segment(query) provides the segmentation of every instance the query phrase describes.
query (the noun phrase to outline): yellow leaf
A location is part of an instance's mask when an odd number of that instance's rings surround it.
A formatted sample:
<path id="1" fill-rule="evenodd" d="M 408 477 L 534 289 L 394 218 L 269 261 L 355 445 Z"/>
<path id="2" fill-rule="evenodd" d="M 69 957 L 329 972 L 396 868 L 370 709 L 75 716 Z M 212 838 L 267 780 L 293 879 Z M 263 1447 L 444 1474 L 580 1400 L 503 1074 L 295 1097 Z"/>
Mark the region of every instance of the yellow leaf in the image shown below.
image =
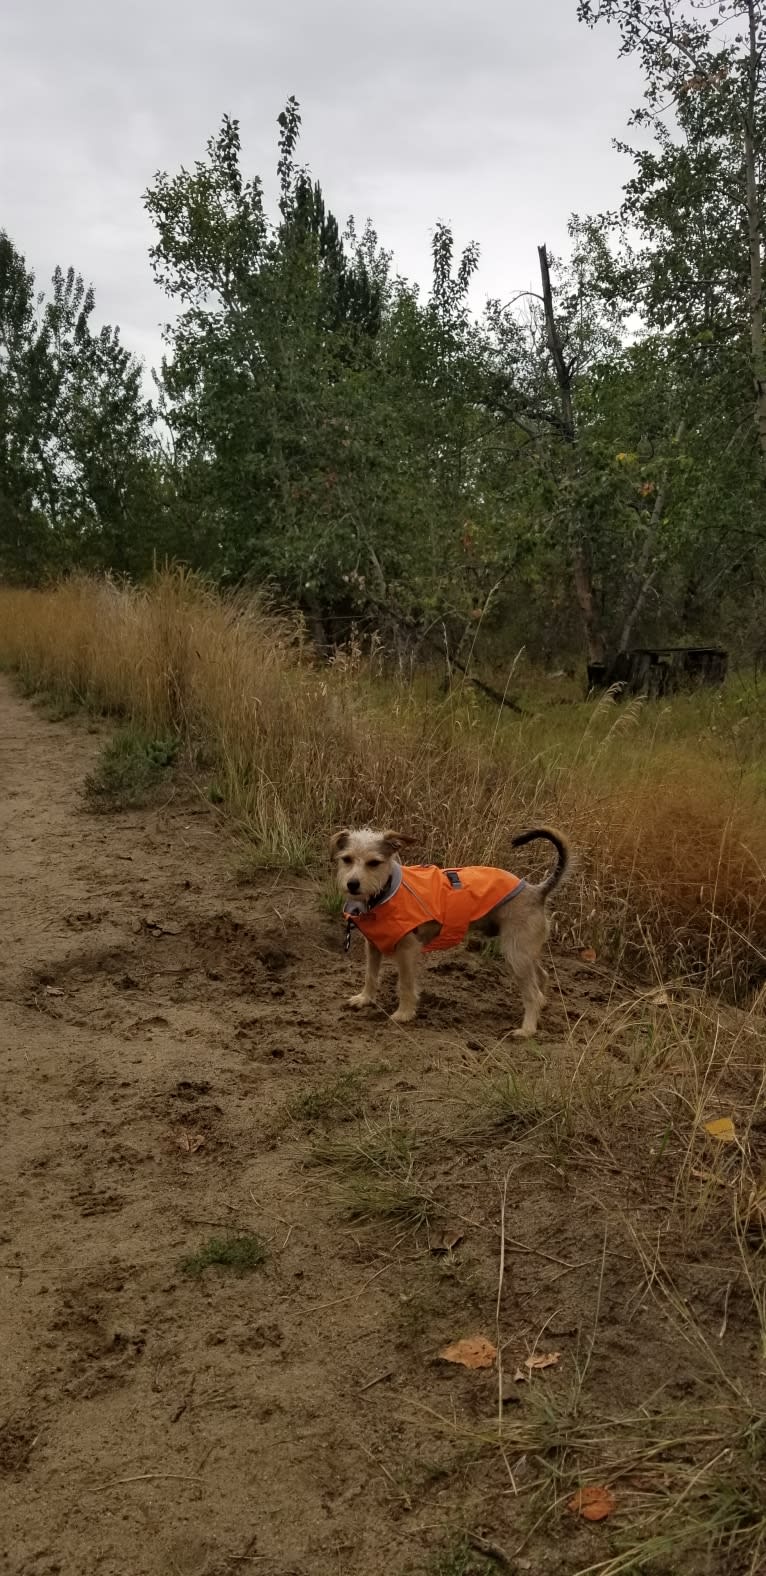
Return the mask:
<path id="1" fill-rule="evenodd" d="M 722 1142 L 736 1142 L 736 1132 L 733 1120 L 729 1117 L 723 1117 L 704 1123 L 705 1131 L 711 1136 Z"/>
<path id="2" fill-rule="evenodd" d="M 461 1340 L 442 1349 L 438 1355 L 443 1360 L 471 1368 L 488 1368 L 494 1365 L 497 1354 L 496 1347 L 483 1336 L 475 1336 Z"/>

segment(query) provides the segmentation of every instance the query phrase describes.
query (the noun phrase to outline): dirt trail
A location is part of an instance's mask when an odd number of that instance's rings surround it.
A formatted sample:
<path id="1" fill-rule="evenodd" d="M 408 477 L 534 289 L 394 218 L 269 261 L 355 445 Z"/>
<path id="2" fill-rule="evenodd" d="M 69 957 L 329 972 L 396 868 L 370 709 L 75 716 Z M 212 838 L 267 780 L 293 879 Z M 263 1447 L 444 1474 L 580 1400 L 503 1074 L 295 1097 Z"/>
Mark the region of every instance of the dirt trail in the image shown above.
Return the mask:
<path id="1" fill-rule="evenodd" d="M 450 1142 L 474 1068 L 517 1018 L 499 970 L 469 955 L 443 961 L 416 1033 L 399 1032 L 380 1014 L 353 1020 L 342 1006 L 361 964 L 342 956 L 338 922 L 322 916 L 315 885 L 264 873 L 248 888 L 234 878 L 239 853 L 202 799 L 177 788 L 158 808 L 106 817 L 86 812 L 79 791 L 102 741 L 83 721 L 48 722 L 0 681 L 0 1060 L 3 1094 L 0 1134 L 0 1568 L 6 1576 L 212 1576 L 250 1570 L 266 1576 L 378 1576 L 424 1570 L 453 1525 L 483 1526 L 512 1539 L 517 1511 L 501 1456 L 443 1438 L 432 1411 L 477 1422 L 493 1415 L 495 1374 L 468 1374 L 431 1361 L 441 1342 L 477 1330 L 493 1335 L 497 1264 L 497 1182 L 508 1156 Z M 514 1177 L 507 1224 L 512 1237 L 546 1245 L 510 1259 L 503 1316 L 516 1333 L 508 1364 L 530 1350 L 542 1325 L 566 1361 L 591 1319 L 599 1281 L 599 1244 L 570 1264 L 572 1233 L 593 1217 L 593 1188 L 615 1186 L 608 1167 L 583 1189 L 532 1145 Z M 434 1222 L 456 1219 L 465 1240 L 454 1262 L 435 1259 L 422 1232 L 388 1220 L 371 1229 L 342 1219 L 327 1171 L 307 1164 L 317 1136 L 358 1132 L 361 1098 L 367 1123 L 411 1125 L 430 1142 L 427 1188 L 438 1203 Z M 600 1342 L 590 1372 L 605 1375 L 615 1405 L 642 1363 L 640 1394 L 667 1377 L 669 1353 L 622 1328 L 626 1297 L 617 1270 L 599 1295 Z M 203 1243 L 231 1232 L 257 1233 L 267 1242 L 266 1264 L 244 1277 L 216 1265 L 193 1279 L 179 1265 Z M 564 962 L 565 996 L 549 1008 L 549 1033 L 602 1012 L 607 987 L 596 974 Z M 518 1570 L 573 1570 L 575 1533 L 564 1528 L 562 1546 L 520 1561 Z M 525 1053 L 541 1069 L 557 1054 L 553 1039 Z M 326 1089 L 347 1074 L 347 1092 L 334 1104 Z"/>
<path id="2" fill-rule="evenodd" d="M 339 1480 L 332 1417 L 338 1406 L 314 1339 L 311 1303 L 348 1281 L 333 1263 L 320 1264 L 315 1232 L 304 1233 L 296 1180 L 264 1134 L 264 1106 L 281 1063 L 311 1064 L 321 1053 L 310 1017 L 292 1001 L 295 959 L 317 954 L 293 925 L 294 893 L 237 894 L 213 817 L 194 802 L 106 819 L 84 814 L 79 791 L 100 742 L 78 725 L 47 722 L 18 700 L 4 681 L 0 698 L 0 880 L 3 1111 L 1 1216 L 3 1373 L 0 1385 L 0 1471 L 4 1466 L 3 1568 L 24 1573 L 201 1571 L 256 1547 L 280 1551 L 275 1570 L 302 1570 L 301 1557 L 333 1527 L 335 1495 L 361 1493 L 368 1468 Z M 225 1227 L 257 1229 L 272 1239 L 273 1268 L 247 1279 L 207 1286 L 178 1279 L 178 1259 Z M 303 1338 L 287 1340 L 283 1314 L 299 1302 Z"/>

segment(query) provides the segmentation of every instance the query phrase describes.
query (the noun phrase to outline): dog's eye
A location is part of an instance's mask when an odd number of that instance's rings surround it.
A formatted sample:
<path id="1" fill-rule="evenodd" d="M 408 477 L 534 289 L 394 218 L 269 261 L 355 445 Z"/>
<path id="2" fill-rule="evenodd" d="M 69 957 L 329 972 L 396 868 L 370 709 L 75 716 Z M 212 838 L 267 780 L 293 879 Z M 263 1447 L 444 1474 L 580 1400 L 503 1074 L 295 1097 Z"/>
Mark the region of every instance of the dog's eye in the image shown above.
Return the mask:
<path id="1" fill-rule="evenodd" d="M 380 867 L 382 860 L 378 859 L 371 859 L 366 862 L 369 869 L 375 869 Z"/>
<path id="2" fill-rule="evenodd" d="M 353 857 L 349 855 L 345 855 L 342 859 L 342 863 L 347 866 L 351 865 L 353 862 Z"/>

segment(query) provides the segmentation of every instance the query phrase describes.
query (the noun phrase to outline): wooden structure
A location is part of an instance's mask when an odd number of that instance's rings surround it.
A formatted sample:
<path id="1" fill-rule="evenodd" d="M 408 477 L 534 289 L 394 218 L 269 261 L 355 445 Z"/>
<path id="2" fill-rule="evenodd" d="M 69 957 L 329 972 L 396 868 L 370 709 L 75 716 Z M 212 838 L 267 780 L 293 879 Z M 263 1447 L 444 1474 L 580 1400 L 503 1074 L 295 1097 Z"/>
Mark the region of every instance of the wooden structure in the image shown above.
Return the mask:
<path id="1" fill-rule="evenodd" d="M 728 653 L 720 648 L 669 647 L 665 648 L 638 648 L 618 653 L 611 663 L 588 664 L 588 689 L 604 689 L 614 685 L 621 685 L 621 694 L 642 695 L 657 699 L 682 691 L 704 686 L 720 686 L 725 680 L 728 667 Z"/>

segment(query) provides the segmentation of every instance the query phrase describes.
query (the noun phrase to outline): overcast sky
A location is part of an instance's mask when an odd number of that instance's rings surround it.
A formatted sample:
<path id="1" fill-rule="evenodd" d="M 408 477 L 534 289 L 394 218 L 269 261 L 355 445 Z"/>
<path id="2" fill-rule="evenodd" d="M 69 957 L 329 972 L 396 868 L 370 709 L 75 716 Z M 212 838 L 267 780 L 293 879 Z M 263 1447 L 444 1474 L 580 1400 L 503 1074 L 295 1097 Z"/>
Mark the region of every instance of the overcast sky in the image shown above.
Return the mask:
<path id="1" fill-rule="evenodd" d="M 504 298 L 534 282 L 537 243 L 563 250 L 570 211 L 594 212 L 616 203 L 627 164 L 611 147 L 641 94 L 634 64 L 617 60 L 617 38 L 605 28 L 590 33 L 576 21 L 575 0 L 238 0 L 30 0 L 4 7 L 0 68 L 0 221 L 43 284 L 57 262 L 74 265 L 96 286 L 97 318 L 121 324 L 124 342 L 151 363 L 160 357 L 159 325 L 168 317 L 164 298 L 152 281 L 147 252 L 152 237 L 140 196 L 158 168 L 173 170 L 198 158 L 224 112 L 241 119 L 246 173 L 259 172 L 274 191 L 276 116 L 291 92 L 299 99 L 303 116 L 301 156 L 309 163 L 338 219 L 370 217 L 403 274 L 427 281 L 429 236 L 435 219 L 451 221 L 459 245 L 475 238 L 481 245 L 480 295 Z"/>

